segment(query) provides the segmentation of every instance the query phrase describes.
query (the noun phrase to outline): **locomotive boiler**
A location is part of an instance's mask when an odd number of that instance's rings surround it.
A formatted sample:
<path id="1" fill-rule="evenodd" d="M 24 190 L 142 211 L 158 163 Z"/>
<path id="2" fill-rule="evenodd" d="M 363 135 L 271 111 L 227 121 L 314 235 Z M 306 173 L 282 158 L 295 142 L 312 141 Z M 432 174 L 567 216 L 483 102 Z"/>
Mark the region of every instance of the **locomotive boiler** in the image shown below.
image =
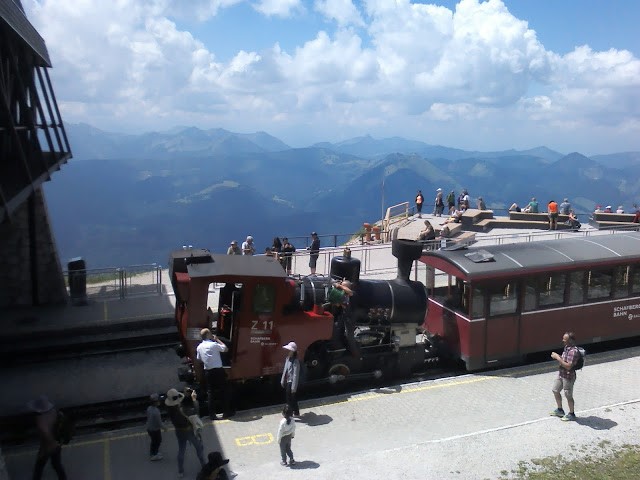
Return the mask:
<path id="1" fill-rule="evenodd" d="M 421 334 L 427 307 L 427 292 L 423 284 L 409 279 L 412 263 L 420 258 L 423 245 L 409 240 L 394 240 L 391 251 L 398 261 L 398 276 L 392 280 L 360 280 L 360 261 L 350 256 L 348 251 L 342 256 L 332 258 L 330 276 L 314 275 L 303 277 L 288 277 L 277 260 L 268 256 L 231 256 L 215 254 L 199 249 L 185 249 L 172 252 L 170 260 L 170 275 L 176 298 L 175 316 L 184 351 L 193 361 L 201 327 L 217 328 L 218 336 L 230 347 L 224 359 L 230 381 L 241 381 L 278 376 L 282 370 L 285 358 L 281 346 L 291 341 L 297 342 L 305 382 L 334 381 L 360 375 L 407 375 L 411 370 L 421 367 L 432 354 L 428 343 Z M 345 305 L 330 305 L 327 300 L 334 282 L 345 279 L 351 281 L 353 295 Z M 219 289 L 217 311 L 208 310 L 207 301 L 212 285 Z M 192 361 L 196 380 L 202 377 L 197 362 Z"/>

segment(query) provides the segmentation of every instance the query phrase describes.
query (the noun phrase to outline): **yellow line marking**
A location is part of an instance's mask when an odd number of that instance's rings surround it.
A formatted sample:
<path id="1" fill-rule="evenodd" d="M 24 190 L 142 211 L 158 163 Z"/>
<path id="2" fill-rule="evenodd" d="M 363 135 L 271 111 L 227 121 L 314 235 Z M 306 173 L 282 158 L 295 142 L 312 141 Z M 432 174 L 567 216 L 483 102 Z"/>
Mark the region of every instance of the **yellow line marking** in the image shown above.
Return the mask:
<path id="1" fill-rule="evenodd" d="M 242 437 L 236 437 L 235 442 L 238 447 L 242 447 L 254 445 L 265 445 L 273 443 L 274 439 L 273 435 L 269 433 L 260 434 Z"/>
<path id="2" fill-rule="evenodd" d="M 346 402 L 355 402 L 382 397 L 387 397 L 391 394 L 400 394 L 413 393 L 430 390 L 443 388 L 447 387 L 464 385 L 481 382 L 489 380 L 495 380 L 499 377 L 488 377 L 477 377 L 458 381 L 438 383 L 404 388 L 398 391 L 393 391 L 386 393 L 371 392 L 351 398 L 346 399 Z"/>
<path id="3" fill-rule="evenodd" d="M 104 480 L 111 480 L 110 461 L 110 438 L 109 440 L 108 438 L 104 440 Z"/>

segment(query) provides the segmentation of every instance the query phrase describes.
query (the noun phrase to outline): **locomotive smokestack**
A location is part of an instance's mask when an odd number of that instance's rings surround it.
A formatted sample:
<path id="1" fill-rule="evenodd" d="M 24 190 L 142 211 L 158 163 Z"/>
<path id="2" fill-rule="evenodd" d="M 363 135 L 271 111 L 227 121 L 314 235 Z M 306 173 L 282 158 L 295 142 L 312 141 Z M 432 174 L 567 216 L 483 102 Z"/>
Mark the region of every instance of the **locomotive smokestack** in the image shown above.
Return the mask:
<path id="1" fill-rule="evenodd" d="M 416 241 L 401 239 L 395 239 L 392 243 L 392 254 L 398 259 L 398 268 L 397 279 L 409 280 L 412 264 L 416 260 L 420 258 L 422 254 L 422 244 Z"/>

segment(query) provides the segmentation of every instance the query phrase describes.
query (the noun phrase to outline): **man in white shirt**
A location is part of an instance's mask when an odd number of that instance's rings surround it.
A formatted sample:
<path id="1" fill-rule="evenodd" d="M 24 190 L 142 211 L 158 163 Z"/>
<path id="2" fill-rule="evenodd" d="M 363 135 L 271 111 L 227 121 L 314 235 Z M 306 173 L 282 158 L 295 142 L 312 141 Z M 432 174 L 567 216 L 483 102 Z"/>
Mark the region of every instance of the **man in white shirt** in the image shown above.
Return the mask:
<path id="1" fill-rule="evenodd" d="M 255 253 L 255 247 L 253 241 L 253 237 L 251 236 L 247 236 L 246 241 L 242 243 L 242 254 L 245 255 L 254 255 Z"/>
<path id="2" fill-rule="evenodd" d="M 220 353 L 228 350 L 227 346 L 213 334 L 207 327 L 200 331 L 202 341 L 197 347 L 197 360 L 203 363 L 208 399 L 209 416 L 212 421 L 216 419 L 214 396 L 214 391 L 216 387 L 221 387 L 223 395 L 224 416 L 229 416 L 229 394 L 227 386 L 226 375 L 224 371 Z"/>

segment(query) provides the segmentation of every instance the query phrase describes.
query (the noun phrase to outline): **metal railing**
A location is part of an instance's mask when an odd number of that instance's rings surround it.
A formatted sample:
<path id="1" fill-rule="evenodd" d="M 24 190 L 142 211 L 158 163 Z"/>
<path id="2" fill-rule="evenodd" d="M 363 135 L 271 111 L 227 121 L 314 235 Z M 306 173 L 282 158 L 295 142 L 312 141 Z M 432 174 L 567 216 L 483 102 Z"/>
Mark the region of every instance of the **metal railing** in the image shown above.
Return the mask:
<path id="1" fill-rule="evenodd" d="M 78 288 L 81 295 L 85 293 L 87 298 L 101 299 L 112 298 L 125 298 L 138 295 L 163 294 L 162 281 L 162 267 L 154 263 L 150 264 L 132 265 L 124 267 L 113 267 L 67 271 L 63 271 L 69 293 L 72 298 L 78 294 Z"/>

